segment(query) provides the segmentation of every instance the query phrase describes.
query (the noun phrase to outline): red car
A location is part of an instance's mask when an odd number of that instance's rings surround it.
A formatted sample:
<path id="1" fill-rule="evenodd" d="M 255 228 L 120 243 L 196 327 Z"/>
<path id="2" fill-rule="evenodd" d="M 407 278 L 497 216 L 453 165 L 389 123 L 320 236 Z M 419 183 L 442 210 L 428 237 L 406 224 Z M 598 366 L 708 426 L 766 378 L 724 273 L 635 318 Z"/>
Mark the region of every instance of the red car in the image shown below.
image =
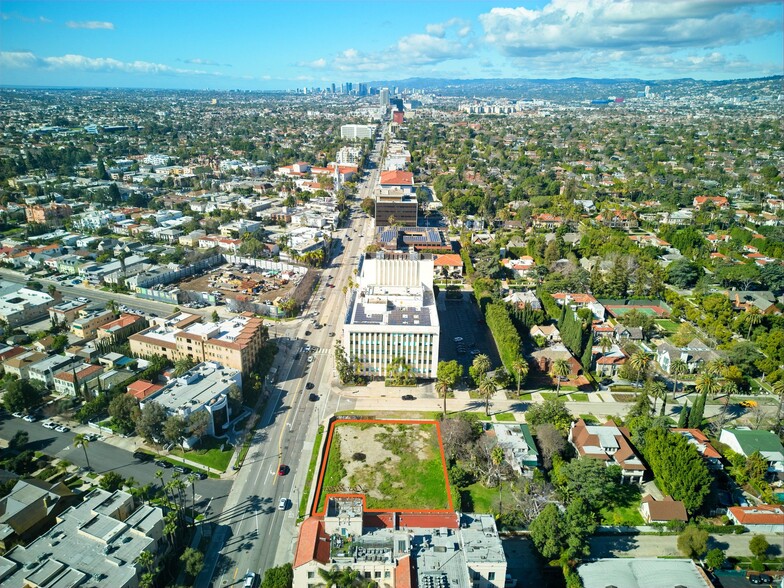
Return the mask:
<path id="1" fill-rule="evenodd" d="M 284 464 L 281 464 L 279 468 L 278 473 L 279 476 L 283 476 L 287 474 L 288 470 L 288 466 Z"/>

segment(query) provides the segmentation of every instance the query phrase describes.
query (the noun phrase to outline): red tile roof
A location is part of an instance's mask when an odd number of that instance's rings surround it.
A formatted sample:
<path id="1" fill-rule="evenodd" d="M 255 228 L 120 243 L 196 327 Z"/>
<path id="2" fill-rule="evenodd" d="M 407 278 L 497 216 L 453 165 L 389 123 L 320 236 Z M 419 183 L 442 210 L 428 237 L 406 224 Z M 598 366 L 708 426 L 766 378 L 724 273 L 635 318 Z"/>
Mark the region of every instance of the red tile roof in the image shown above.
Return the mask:
<path id="1" fill-rule="evenodd" d="M 139 400 L 143 400 L 155 393 L 164 387 L 145 380 L 138 380 L 127 386 L 127 392 Z"/>
<path id="2" fill-rule="evenodd" d="M 330 547 L 329 538 L 324 529 L 323 521 L 318 517 L 310 517 L 302 523 L 300 530 L 298 543 L 293 566 L 295 568 L 314 560 L 324 564 L 329 563 Z"/>
<path id="3" fill-rule="evenodd" d="M 741 525 L 780 525 L 784 529 L 784 508 L 780 505 L 761 505 L 752 507 L 742 507 L 738 506 L 727 509 Z"/>
<path id="4" fill-rule="evenodd" d="M 434 262 L 434 266 L 440 266 L 463 267 L 463 262 L 461 256 L 458 254 L 443 254 L 435 257 Z"/>
<path id="5" fill-rule="evenodd" d="M 413 186 L 413 173 L 410 172 L 393 170 L 394 171 L 386 171 L 381 173 L 380 180 L 380 185 L 410 186 Z"/>

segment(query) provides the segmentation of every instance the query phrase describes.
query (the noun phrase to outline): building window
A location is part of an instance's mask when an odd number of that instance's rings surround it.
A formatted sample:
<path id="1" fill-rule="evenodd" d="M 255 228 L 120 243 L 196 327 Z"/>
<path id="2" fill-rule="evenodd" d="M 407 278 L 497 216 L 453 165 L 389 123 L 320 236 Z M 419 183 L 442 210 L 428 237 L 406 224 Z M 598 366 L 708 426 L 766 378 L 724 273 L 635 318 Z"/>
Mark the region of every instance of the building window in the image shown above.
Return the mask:
<path id="1" fill-rule="evenodd" d="M 307 576 L 309 580 L 315 578 L 315 572 L 313 571 L 309 571 Z"/>
<path id="2" fill-rule="evenodd" d="M 488 573 L 488 580 L 490 581 L 494 581 L 495 579 L 495 572 L 492 571 Z"/>

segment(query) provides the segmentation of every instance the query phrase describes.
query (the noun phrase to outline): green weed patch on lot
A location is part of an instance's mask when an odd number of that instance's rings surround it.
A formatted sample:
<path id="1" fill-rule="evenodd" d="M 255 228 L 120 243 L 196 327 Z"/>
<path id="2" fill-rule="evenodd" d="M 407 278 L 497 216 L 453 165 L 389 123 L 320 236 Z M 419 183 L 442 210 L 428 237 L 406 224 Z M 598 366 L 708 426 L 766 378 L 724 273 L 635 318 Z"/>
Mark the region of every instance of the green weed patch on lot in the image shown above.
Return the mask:
<path id="1" fill-rule="evenodd" d="M 499 487 L 486 487 L 480 482 L 475 483 L 460 489 L 460 508 L 464 511 L 498 514 L 502 505 L 507 504 L 510 508 L 514 503 L 511 487 L 505 483 L 499 493 Z"/>
<path id="2" fill-rule="evenodd" d="M 576 402 L 588 402 L 588 395 L 585 393 L 573 393 L 571 394 L 570 395 L 571 401 Z"/>
<path id="3" fill-rule="evenodd" d="M 322 511 L 327 493 L 359 493 L 365 495 L 367 509 L 450 509 L 442 455 L 435 423 L 360 422 L 337 423 L 334 427 L 319 495 L 318 510 Z"/>
<path id="4" fill-rule="evenodd" d="M 645 524 L 643 519 L 639 511 L 641 500 L 641 495 L 640 490 L 637 486 L 629 484 L 620 484 L 613 493 L 611 506 L 603 508 L 600 512 L 603 525 L 614 526 L 637 526 Z"/>
<path id="5" fill-rule="evenodd" d="M 510 412 L 505 412 L 503 413 L 498 413 L 494 415 L 496 421 L 501 422 L 517 422 L 514 414 Z"/>

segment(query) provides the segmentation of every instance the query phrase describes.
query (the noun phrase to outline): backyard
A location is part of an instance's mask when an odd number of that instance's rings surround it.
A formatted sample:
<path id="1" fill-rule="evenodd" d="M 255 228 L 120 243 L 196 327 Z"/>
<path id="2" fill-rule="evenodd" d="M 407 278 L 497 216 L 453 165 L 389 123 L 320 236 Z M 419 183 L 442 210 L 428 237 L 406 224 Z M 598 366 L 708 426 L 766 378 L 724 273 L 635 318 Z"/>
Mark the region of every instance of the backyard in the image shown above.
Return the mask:
<path id="1" fill-rule="evenodd" d="M 401 510 L 431 509 L 451 509 L 445 476 L 445 466 L 435 423 L 362 421 L 346 423 L 339 423 L 334 426 L 319 495 L 318 510 L 322 510 L 327 493 L 360 493 L 365 495 L 367 509 L 386 509 L 393 508 Z"/>

